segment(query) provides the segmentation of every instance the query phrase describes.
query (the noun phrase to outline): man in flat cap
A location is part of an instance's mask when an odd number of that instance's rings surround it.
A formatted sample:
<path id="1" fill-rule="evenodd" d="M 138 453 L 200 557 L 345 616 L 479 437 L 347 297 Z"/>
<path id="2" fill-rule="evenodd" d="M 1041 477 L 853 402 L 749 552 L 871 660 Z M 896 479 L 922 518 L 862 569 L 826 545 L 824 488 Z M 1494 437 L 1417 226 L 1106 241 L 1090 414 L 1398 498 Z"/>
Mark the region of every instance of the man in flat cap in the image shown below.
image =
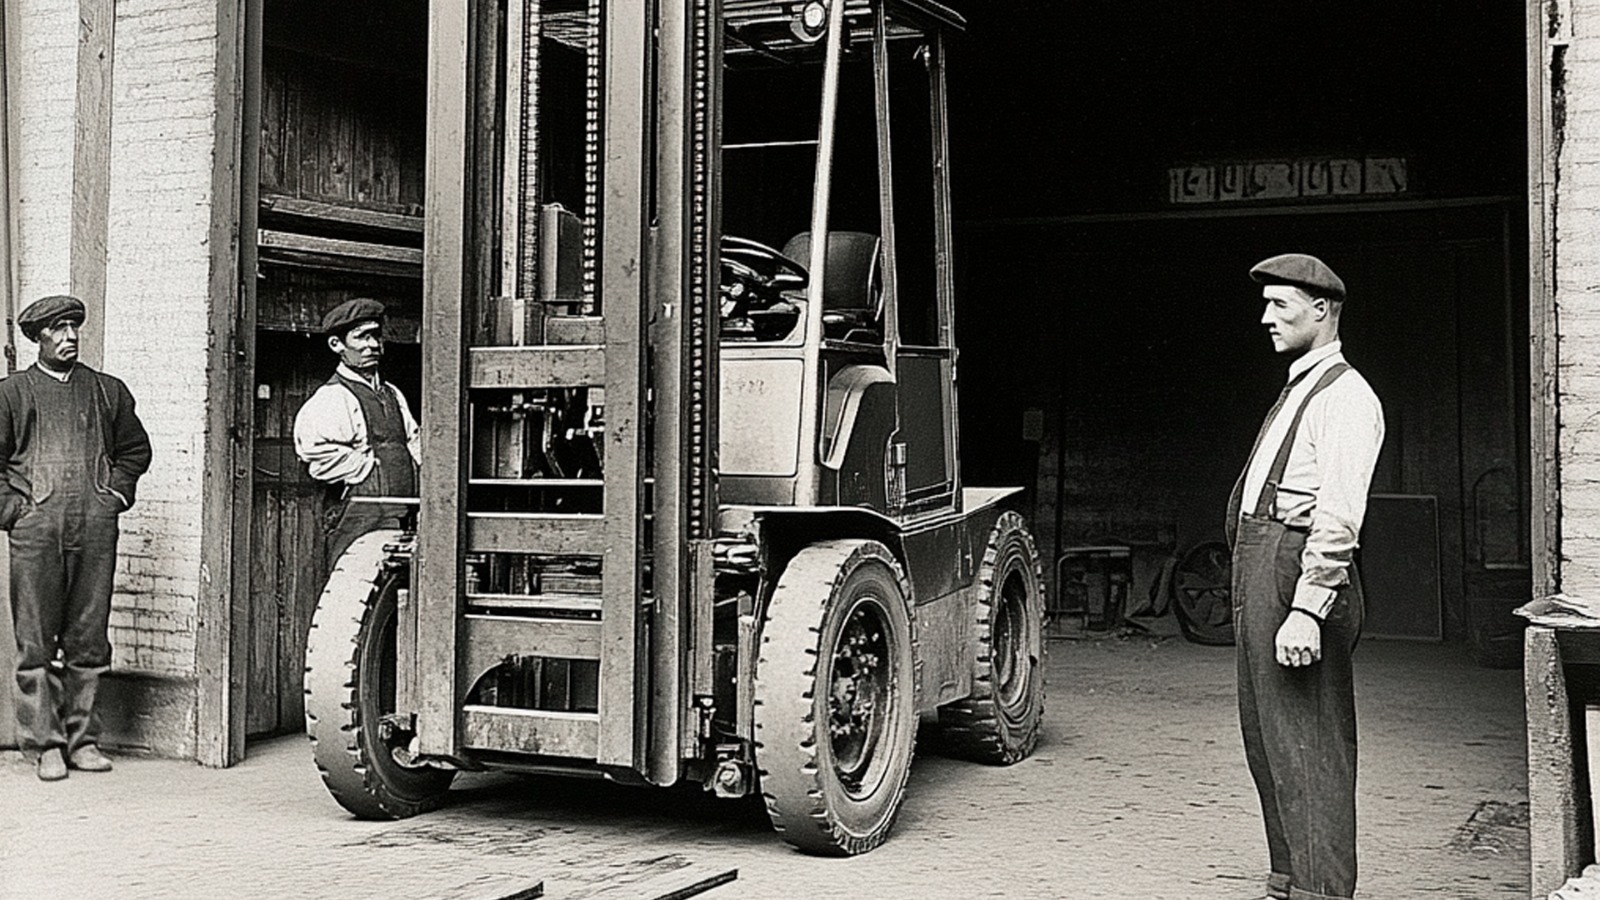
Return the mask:
<path id="1" fill-rule="evenodd" d="M 1227 528 L 1233 552 L 1239 707 L 1246 757 L 1262 804 L 1271 864 L 1266 896 L 1299 900 L 1353 897 L 1357 875 L 1355 815 L 1356 731 L 1351 656 L 1359 635 L 1363 611 L 1362 591 L 1352 561 L 1366 506 L 1368 489 L 1385 432 L 1382 406 L 1367 382 L 1344 359 L 1338 328 L 1346 297 L 1344 282 L 1321 260 L 1304 254 L 1284 254 L 1259 262 L 1249 273 L 1261 285 L 1266 309 L 1261 318 L 1276 351 L 1289 359 L 1288 382 L 1262 426 L 1246 467 L 1230 499 Z"/>
<path id="2" fill-rule="evenodd" d="M 37 364 L 0 382 L 0 529 L 10 530 L 10 593 L 17 646 L 16 705 L 19 745 L 35 761 L 37 777 L 50 782 L 67 777 L 69 769 L 100 772 L 113 768 L 98 746 L 100 727 L 96 706 L 98 682 L 111 663 L 112 649 L 107 637 L 119 534 L 118 517 L 134 504 L 137 483 L 153 458 L 150 441 L 135 411 L 135 400 L 122 381 L 79 362 L 79 333 L 85 322 L 85 304 L 70 296 L 49 296 L 27 306 L 16 319 L 24 336 L 38 344 Z"/>
<path id="3" fill-rule="evenodd" d="M 417 466 L 420 461 L 419 427 L 398 387 L 382 380 L 378 372 L 384 351 L 383 328 L 384 306 L 376 300 L 358 297 L 337 305 L 321 322 L 329 347 L 339 360 L 333 376 L 313 393 L 295 416 L 294 441 L 297 456 L 308 465 L 310 476 L 330 486 L 327 561 L 330 568 L 358 537 L 379 528 L 399 528 L 410 507 L 387 498 L 414 498 L 418 495 Z"/>

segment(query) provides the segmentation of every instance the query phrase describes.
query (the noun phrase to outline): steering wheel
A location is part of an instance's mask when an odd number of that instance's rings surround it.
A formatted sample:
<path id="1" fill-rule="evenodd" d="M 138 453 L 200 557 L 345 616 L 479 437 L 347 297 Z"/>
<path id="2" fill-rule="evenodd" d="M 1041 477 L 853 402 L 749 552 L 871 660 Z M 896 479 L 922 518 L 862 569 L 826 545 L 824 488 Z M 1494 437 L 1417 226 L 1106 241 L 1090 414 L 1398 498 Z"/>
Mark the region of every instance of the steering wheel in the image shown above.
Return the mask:
<path id="1" fill-rule="evenodd" d="M 721 264 L 722 272 L 720 290 L 721 315 L 723 319 L 746 318 L 752 311 L 763 310 L 784 302 L 783 292 L 804 289 L 810 281 L 805 267 L 768 246 L 748 239 L 724 235 L 721 240 Z"/>

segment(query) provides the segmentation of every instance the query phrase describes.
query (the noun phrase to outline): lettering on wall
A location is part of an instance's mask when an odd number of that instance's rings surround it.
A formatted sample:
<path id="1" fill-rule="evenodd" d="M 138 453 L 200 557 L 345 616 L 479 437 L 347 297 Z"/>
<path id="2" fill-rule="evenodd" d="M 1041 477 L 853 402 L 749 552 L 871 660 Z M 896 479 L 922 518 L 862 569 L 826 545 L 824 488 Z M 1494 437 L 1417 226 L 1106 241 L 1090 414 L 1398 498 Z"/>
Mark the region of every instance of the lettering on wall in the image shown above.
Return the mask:
<path id="1" fill-rule="evenodd" d="M 1198 163 L 1168 168 L 1169 203 L 1194 204 L 1263 201 L 1317 200 L 1358 197 L 1381 197 L 1407 194 L 1409 188 L 1408 161 L 1405 157 L 1315 157 Z"/>

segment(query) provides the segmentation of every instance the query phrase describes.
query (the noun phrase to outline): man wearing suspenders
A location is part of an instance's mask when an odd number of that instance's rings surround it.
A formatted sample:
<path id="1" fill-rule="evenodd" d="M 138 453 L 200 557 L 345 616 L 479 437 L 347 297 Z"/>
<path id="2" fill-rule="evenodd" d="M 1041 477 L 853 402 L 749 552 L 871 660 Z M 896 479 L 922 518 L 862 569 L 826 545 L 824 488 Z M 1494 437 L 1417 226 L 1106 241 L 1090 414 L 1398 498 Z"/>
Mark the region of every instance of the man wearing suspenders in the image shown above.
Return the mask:
<path id="1" fill-rule="evenodd" d="M 375 529 L 400 527 L 410 507 L 391 499 L 418 497 L 417 467 L 420 462 L 419 428 L 399 388 L 380 379 L 378 370 L 383 354 L 383 305 L 374 299 L 356 298 L 334 307 L 321 322 L 329 347 L 340 359 L 334 375 L 312 395 L 297 413 L 294 425 L 295 454 L 308 465 L 311 477 L 330 485 L 327 560 L 330 569 L 355 539 Z"/>
<path id="2" fill-rule="evenodd" d="M 1364 600 L 1352 559 L 1364 515 L 1368 489 L 1385 430 L 1381 404 L 1365 380 L 1343 359 L 1338 327 L 1346 296 L 1343 281 L 1322 261 L 1304 254 L 1284 254 L 1259 262 L 1250 272 L 1267 303 L 1262 319 L 1277 352 L 1291 359 L 1287 385 L 1263 424 L 1246 467 L 1230 499 L 1227 528 L 1233 550 L 1233 596 L 1241 725 L 1248 764 L 1261 800 L 1271 864 L 1266 896 L 1283 900 L 1318 900 L 1353 897 L 1356 880 L 1355 790 L 1357 745 L 1351 657 L 1361 629 Z"/>

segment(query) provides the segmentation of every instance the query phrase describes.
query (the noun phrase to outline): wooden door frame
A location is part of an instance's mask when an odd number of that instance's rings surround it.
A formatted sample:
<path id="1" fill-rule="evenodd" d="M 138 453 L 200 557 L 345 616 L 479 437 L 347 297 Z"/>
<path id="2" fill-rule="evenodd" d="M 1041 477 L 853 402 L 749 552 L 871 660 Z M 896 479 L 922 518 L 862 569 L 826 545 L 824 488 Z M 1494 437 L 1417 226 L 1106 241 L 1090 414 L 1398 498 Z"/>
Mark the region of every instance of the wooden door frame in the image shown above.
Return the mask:
<path id="1" fill-rule="evenodd" d="M 1561 497 L 1559 443 L 1559 359 L 1556 287 L 1559 255 L 1555 221 L 1561 144 L 1565 137 L 1565 112 L 1555 110 L 1555 96 L 1565 94 L 1565 62 L 1571 31 L 1571 4 L 1563 0 L 1526 0 L 1526 34 L 1529 267 L 1531 527 L 1530 531 L 1533 596 L 1544 596 L 1561 590 Z M 1530 876 L 1534 896 L 1544 896 L 1577 872 L 1584 853 L 1582 834 L 1571 814 L 1546 818 L 1543 811 L 1571 809 L 1575 790 L 1572 769 L 1536 763 L 1570 751 L 1570 723 L 1529 720 L 1528 792 L 1533 818 L 1530 830 Z M 1558 653 L 1552 651 L 1553 637 L 1548 630 L 1531 629 L 1528 636 L 1525 682 L 1531 712 L 1534 697 L 1545 698 L 1553 664 L 1555 684 L 1564 685 Z M 1564 691 L 1549 701 L 1552 708 L 1565 708 Z"/>
<path id="2" fill-rule="evenodd" d="M 248 625 L 252 461 L 257 187 L 259 160 L 260 81 L 262 0 L 233 3 L 222 0 L 217 3 L 216 136 L 212 177 L 210 303 L 207 322 L 214 339 L 209 345 L 201 552 L 201 573 L 196 622 L 196 759 L 207 766 L 229 766 L 245 758 L 245 684 L 249 645 L 243 634 Z"/>
<path id="3" fill-rule="evenodd" d="M 1560 590 L 1561 516 L 1559 441 L 1558 327 L 1555 288 L 1558 249 L 1555 237 L 1558 156 L 1565 116 L 1558 116 L 1553 104 L 1553 90 L 1563 90 L 1564 60 L 1570 26 L 1570 7 L 1560 0 L 1526 0 L 1529 289 L 1530 462 L 1531 466 L 1530 547 L 1534 596 L 1544 596 Z"/>

